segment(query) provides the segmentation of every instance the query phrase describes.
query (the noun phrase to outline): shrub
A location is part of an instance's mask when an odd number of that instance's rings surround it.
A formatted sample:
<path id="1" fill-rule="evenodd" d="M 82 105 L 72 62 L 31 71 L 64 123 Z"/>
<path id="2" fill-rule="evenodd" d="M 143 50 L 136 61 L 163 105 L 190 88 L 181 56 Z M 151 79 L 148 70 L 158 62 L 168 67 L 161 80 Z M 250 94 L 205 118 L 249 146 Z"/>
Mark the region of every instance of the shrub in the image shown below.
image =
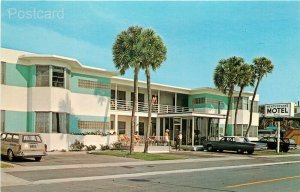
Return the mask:
<path id="1" fill-rule="evenodd" d="M 115 150 L 116 149 L 121 149 L 122 143 L 123 142 L 116 142 L 112 144 Z"/>
<path id="2" fill-rule="evenodd" d="M 78 151 L 82 150 L 84 148 L 84 144 L 76 139 L 74 143 L 70 145 L 71 150 Z"/>
<path id="3" fill-rule="evenodd" d="M 87 151 L 97 150 L 95 149 L 98 148 L 94 145 L 88 145 L 90 146 L 86 145 L 85 146 Z"/>
<path id="4" fill-rule="evenodd" d="M 62 149 L 61 152 L 66 152 L 66 149 Z"/>
<path id="5" fill-rule="evenodd" d="M 100 147 L 102 151 L 109 150 L 110 149 L 109 145 L 100 145 Z"/>

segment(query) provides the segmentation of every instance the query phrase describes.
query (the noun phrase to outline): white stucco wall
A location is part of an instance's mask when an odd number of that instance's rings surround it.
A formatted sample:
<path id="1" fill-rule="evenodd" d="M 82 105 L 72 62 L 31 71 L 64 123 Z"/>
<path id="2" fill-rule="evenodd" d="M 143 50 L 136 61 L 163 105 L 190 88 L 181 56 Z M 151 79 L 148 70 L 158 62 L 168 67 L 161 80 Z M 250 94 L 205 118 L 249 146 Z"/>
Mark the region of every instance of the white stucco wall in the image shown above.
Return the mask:
<path id="1" fill-rule="evenodd" d="M 117 142 L 118 138 L 116 135 L 101 136 L 99 135 L 74 135 L 57 133 L 53 133 L 49 134 L 45 133 L 40 134 L 45 144 L 47 144 L 47 149 L 48 151 L 57 150 L 69 150 L 70 145 L 74 143 L 76 139 L 83 143 L 85 145 L 94 145 L 99 149 L 100 149 L 100 145 L 110 145 L 115 142 Z"/>

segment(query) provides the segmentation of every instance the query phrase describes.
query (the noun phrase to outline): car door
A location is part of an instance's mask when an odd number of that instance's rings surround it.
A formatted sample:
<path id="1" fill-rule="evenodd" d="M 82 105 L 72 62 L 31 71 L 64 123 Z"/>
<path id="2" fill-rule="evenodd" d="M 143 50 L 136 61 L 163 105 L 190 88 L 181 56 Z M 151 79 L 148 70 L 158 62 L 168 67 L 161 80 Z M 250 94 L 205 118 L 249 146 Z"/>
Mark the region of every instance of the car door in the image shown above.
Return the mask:
<path id="1" fill-rule="evenodd" d="M 12 138 L 12 134 L 8 133 L 7 132 L 5 139 L 3 141 L 3 154 L 6 155 L 7 153 L 7 151 L 10 147 L 11 142 Z"/>
<path id="2" fill-rule="evenodd" d="M 10 146 L 11 144 L 11 147 L 15 155 L 19 150 L 18 148 L 19 146 L 19 138 L 20 138 L 19 134 L 13 134 L 12 140 Z"/>

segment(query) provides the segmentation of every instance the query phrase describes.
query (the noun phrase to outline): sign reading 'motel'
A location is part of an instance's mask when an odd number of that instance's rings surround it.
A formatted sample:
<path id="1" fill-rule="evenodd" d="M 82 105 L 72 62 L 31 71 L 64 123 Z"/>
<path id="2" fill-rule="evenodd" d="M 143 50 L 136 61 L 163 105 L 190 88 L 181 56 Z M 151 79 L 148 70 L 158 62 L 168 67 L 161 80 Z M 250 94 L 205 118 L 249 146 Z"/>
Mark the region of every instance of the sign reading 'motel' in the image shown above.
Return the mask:
<path id="1" fill-rule="evenodd" d="M 265 117 L 293 117 L 294 115 L 294 108 L 293 103 L 280 103 L 276 104 L 266 104 L 265 107 Z"/>

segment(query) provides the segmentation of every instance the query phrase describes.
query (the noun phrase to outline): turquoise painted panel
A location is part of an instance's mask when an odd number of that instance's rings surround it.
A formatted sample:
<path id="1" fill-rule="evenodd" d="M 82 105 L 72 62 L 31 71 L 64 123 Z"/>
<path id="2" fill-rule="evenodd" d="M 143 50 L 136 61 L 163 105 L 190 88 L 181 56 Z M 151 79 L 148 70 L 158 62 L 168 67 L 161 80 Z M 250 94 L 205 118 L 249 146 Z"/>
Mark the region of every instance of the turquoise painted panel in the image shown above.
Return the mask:
<path id="1" fill-rule="evenodd" d="M 35 66 L 29 66 L 18 64 L 11 64 L 7 63 L 6 66 L 6 85 L 17 86 L 26 87 L 30 87 L 35 86 Z"/>
<path id="2" fill-rule="evenodd" d="M 90 116 L 74 115 L 70 115 L 69 126 L 69 132 L 72 133 L 77 133 L 92 132 L 97 130 L 99 129 L 79 129 L 78 126 L 78 121 L 92 121 L 105 122 L 110 123 L 110 117 L 96 116 Z"/>
<path id="3" fill-rule="evenodd" d="M 92 81 L 96 81 L 100 83 L 111 83 L 111 79 L 109 78 L 100 77 L 88 75 L 75 73 L 72 73 L 71 76 L 70 85 L 70 89 L 72 92 L 85 94 L 96 95 L 105 96 L 110 97 L 111 93 L 110 89 L 106 90 L 86 88 L 80 87 L 78 85 L 78 81 L 79 79 Z"/>
<path id="4" fill-rule="evenodd" d="M 27 112 L 27 132 L 35 132 L 35 113 L 33 112 Z"/>
<path id="5" fill-rule="evenodd" d="M 217 104 L 212 103 L 194 104 L 194 107 L 192 101 L 195 98 L 207 98 L 214 99 L 220 101 L 224 102 L 223 103 L 221 107 L 221 109 L 227 109 L 228 101 L 228 97 L 224 95 L 225 96 L 216 95 L 208 93 L 202 93 L 204 94 L 189 95 L 189 97 L 188 104 L 190 108 L 214 108 L 216 109 L 218 107 Z M 233 108 L 233 98 L 232 100 L 232 110 Z"/>
<path id="6" fill-rule="evenodd" d="M 27 132 L 27 112 L 8 111 L 5 111 L 5 131 L 10 132 Z"/>

